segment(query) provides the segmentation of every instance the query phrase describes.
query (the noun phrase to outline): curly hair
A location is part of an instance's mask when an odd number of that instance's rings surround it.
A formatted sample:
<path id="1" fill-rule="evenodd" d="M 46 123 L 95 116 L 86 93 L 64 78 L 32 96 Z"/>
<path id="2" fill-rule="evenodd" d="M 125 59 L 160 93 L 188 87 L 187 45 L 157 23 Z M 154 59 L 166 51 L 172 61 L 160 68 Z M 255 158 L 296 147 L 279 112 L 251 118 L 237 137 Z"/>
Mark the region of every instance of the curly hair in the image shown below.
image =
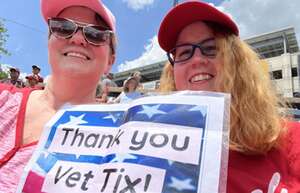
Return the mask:
<path id="1" fill-rule="evenodd" d="M 272 148 L 278 146 L 285 130 L 279 111 L 279 106 L 280 102 L 271 83 L 269 76 L 262 70 L 262 61 L 254 51 L 243 41 L 237 36 L 225 31 L 215 24 L 205 22 L 208 26 L 212 28 L 215 34 L 218 53 L 223 60 L 218 80 L 216 81 L 217 91 L 231 94 L 230 121 L 230 149 L 248 154 L 263 154 L 267 152 Z M 160 92 L 176 91 L 173 72 L 173 68 L 171 64 L 167 63 L 164 68 L 160 81 Z"/>

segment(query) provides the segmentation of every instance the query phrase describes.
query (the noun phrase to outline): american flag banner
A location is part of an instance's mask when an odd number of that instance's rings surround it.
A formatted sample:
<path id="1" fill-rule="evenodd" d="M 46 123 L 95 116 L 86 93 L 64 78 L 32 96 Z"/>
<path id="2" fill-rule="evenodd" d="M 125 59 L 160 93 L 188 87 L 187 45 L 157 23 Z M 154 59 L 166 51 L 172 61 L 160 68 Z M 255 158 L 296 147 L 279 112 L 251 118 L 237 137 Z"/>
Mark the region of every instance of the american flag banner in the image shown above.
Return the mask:
<path id="1" fill-rule="evenodd" d="M 25 169 L 22 179 L 18 187 L 18 192 L 29 193 L 36 193 L 47 192 L 52 193 L 61 192 L 84 193 L 209 193 L 225 192 L 228 155 L 228 134 L 230 98 L 229 94 L 194 91 L 184 91 L 163 95 L 149 96 L 138 99 L 126 104 L 103 105 L 99 104 L 74 106 L 66 104 L 46 125 L 37 148 Z"/>

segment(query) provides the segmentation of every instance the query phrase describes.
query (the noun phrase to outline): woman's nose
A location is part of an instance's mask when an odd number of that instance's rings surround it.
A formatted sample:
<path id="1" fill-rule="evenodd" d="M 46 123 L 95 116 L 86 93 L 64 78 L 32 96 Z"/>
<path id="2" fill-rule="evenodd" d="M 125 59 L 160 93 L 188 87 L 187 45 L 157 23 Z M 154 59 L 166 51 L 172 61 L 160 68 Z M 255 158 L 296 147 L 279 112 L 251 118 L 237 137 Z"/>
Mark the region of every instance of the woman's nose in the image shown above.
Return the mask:
<path id="1" fill-rule="evenodd" d="M 207 56 L 203 55 L 200 49 L 201 48 L 196 48 L 193 55 L 190 60 L 194 65 L 207 63 L 208 59 Z"/>
<path id="2" fill-rule="evenodd" d="M 87 41 L 86 41 L 84 36 L 83 33 L 82 29 L 80 29 L 76 31 L 74 35 L 70 38 L 70 42 L 76 44 L 76 45 L 80 45 L 84 47 L 88 46 L 87 45 Z"/>

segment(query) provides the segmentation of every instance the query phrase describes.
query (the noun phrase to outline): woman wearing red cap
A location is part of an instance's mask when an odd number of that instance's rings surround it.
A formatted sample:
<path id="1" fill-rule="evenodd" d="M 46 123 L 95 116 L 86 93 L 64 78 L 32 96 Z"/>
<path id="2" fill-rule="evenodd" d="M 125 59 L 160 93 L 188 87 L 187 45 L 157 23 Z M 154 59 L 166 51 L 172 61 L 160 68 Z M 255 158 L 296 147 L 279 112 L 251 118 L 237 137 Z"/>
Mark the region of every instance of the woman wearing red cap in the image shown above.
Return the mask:
<path id="1" fill-rule="evenodd" d="M 0 192 L 10 193 L 15 192 L 24 166 L 28 161 L 35 147 L 45 123 L 50 119 L 63 104 L 67 103 L 78 104 L 95 102 L 95 94 L 97 84 L 101 76 L 109 71 L 115 59 L 115 20 L 113 15 L 100 0 L 41 0 L 41 10 L 44 18 L 49 28 L 48 51 L 52 74 L 49 79 L 44 90 L 18 90 L 4 85 L 0 85 L 0 161 Z"/>
<path id="2" fill-rule="evenodd" d="M 167 52 L 169 63 L 165 66 L 160 83 L 162 91 L 186 90 L 199 90 L 231 93 L 230 143 L 229 162 L 228 166 L 227 193 L 283 193 L 300 192 L 300 123 L 286 121 L 278 112 L 279 100 L 274 93 L 268 76 L 263 72 L 260 59 L 250 47 L 240 39 L 238 28 L 230 17 L 208 4 L 198 1 L 190 1 L 178 5 L 169 12 L 162 21 L 159 31 L 158 38 L 160 46 Z"/>

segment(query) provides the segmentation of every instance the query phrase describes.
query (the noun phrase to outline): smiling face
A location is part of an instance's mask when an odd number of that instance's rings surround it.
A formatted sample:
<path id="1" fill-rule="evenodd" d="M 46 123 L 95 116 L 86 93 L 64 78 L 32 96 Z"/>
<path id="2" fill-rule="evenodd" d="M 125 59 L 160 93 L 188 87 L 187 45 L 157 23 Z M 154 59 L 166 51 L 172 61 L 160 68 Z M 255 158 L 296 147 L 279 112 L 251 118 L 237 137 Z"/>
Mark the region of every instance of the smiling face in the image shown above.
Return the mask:
<path id="1" fill-rule="evenodd" d="M 216 91 L 216 84 L 218 76 L 218 72 L 221 66 L 221 60 L 218 53 L 215 57 L 204 56 L 201 52 L 199 48 L 196 48 L 193 56 L 189 59 L 183 62 L 175 63 L 174 66 L 174 77 L 176 88 L 176 90 L 195 90 L 212 91 Z M 201 22 L 196 22 L 187 26 L 183 29 L 179 35 L 177 40 L 176 45 L 189 44 L 198 44 L 204 42 L 209 39 L 214 38 L 214 34 L 211 28 L 208 27 L 205 23 Z M 216 41 L 214 40 L 209 42 L 210 46 L 216 46 Z"/>
<path id="2" fill-rule="evenodd" d="M 51 64 L 53 76 L 66 76 L 76 78 L 86 78 L 90 79 L 93 78 L 94 80 L 98 79 L 104 73 L 109 71 L 113 62 L 114 62 L 114 57 L 111 53 L 109 44 L 99 46 L 95 46 L 89 43 L 85 40 L 81 30 L 78 30 L 71 38 L 65 39 L 56 37 L 51 34 L 48 42 L 49 60 L 50 65 Z M 65 8 L 57 17 L 63 18 L 67 18 L 75 21 L 81 23 L 91 24 L 98 25 L 104 25 L 97 20 L 95 12 L 88 8 L 84 7 L 76 6 Z"/>

